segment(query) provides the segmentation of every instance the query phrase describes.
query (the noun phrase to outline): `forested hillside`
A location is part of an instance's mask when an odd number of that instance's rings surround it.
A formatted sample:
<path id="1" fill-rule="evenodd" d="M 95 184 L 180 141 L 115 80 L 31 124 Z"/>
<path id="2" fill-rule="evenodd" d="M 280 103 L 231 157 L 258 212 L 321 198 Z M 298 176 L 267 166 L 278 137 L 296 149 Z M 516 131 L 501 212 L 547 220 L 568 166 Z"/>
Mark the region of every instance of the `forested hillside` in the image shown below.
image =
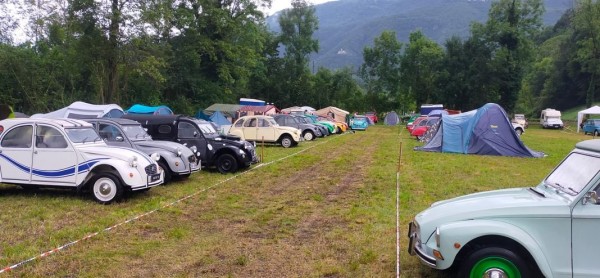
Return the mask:
<path id="1" fill-rule="evenodd" d="M 439 44 L 443 44 L 445 40 L 455 35 L 464 38 L 468 37 L 472 22 L 486 22 L 492 0 L 422 0 L 418 1 L 410 0 L 339 0 L 315 6 L 317 16 L 319 20 L 319 28 L 315 33 L 315 37 L 321 42 L 319 52 L 310 56 L 315 68 L 320 66 L 333 69 L 349 66 L 357 69 L 363 61 L 362 53 L 365 46 L 371 46 L 375 38 L 385 30 L 394 31 L 401 42 L 407 42 L 410 33 L 419 30 L 426 36 Z M 544 25 L 553 26 L 563 13 L 572 6 L 573 1 L 557 0 L 544 0 L 545 12 L 542 18 Z M 279 30 L 277 19 L 279 13 L 267 18 L 269 28 L 275 31 Z"/>

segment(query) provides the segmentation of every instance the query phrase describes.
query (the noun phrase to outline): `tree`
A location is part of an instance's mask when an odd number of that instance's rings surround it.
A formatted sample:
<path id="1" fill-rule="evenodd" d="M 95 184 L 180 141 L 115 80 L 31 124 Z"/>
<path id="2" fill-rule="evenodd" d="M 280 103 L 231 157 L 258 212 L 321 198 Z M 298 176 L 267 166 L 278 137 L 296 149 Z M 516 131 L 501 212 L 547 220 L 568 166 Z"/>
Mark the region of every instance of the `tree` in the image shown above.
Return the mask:
<path id="1" fill-rule="evenodd" d="M 409 88 L 412 93 L 412 97 L 416 100 L 417 107 L 425 103 L 437 102 L 433 98 L 436 94 L 436 82 L 438 78 L 440 66 L 443 55 L 443 50 L 439 45 L 430 39 L 426 38 L 421 31 L 417 31 L 410 34 L 409 39 L 409 43 L 406 47 L 405 52 L 402 58 L 402 77 L 403 85 Z"/>
<path id="2" fill-rule="evenodd" d="M 287 94 L 281 99 L 282 105 L 287 106 L 298 104 L 309 100 L 305 93 L 310 90 L 310 72 L 308 64 L 310 53 L 319 51 L 319 42 L 311 37 L 318 28 L 318 18 L 316 17 L 314 7 L 304 0 L 292 0 L 292 9 L 284 10 L 279 18 L 279 24 L 281 28 L 281 33 L 278 40 L 285 49 L 283 60 L 283 71 L 282 75 L 283 88 Z"/>
<path id="3" fill-rule="evenodd" d="M 577 50 L 575 59 L 581 64 L 583 72 L 589 74 L 586 91 L 586 106 L 591 107 L 595 100 L 596 91 L 600 88 L 598 84 L 600 76 L 600 2 L 589 0 L 583 0 L 579 2 L 573 21 L 574 34 L 577 44 Z"/>
<path id="4" fill-rule="evenodd" d="M 367 101 L 370 110 L 383 111 L 387 111 L 406 108 L 412 102 L 411 97 L 407 95 L 407 92 L 401 92 L 400 80 L 401 76 L 401 57 L 402 43 L 398 41 L 395 32 L 391 31 L 384 31 L 379 37 L 375 38 L 373 47 L 365 47 L 363 51 L 364 64 L 359 69 L 360 76 L 364 82 L 366 87 Z"/>

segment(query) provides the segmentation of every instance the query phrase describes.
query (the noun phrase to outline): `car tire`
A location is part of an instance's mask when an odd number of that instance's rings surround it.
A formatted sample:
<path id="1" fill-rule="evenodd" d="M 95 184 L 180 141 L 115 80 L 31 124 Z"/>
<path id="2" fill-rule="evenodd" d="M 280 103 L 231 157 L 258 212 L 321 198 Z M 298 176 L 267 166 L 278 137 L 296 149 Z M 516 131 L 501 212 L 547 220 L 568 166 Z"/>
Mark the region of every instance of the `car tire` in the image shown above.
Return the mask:
<path id="1" fill-rule="evenodd" d="M 508 249 L 497 247 L 485 247 L 471 253 L 464 262 L 460 264 L 457 277 L 524 277 L 533 277 L 534 272 L 530 270 L 528 262 L 516 253 Z M 497 276 L 493 274 L 505 274 L 502 276 Z"/>
<path id="2" fill-rule="evenodd" d="M 96 201 L 102 204 L 109 204 L 113 202 L 118 201 L 122 198 L 123 194 L 123 187 L 120 180 L 112 174 L 108 173 L 100 173 L 95 176 L 92 181 L 91 186 L 91 192 Z"/>
<path id="3" fill-rule="evenodd" d="M 305 131 L 303 135 L 304 140 L 309 141 L 311 141 L 315 139 L 316 138 L 313 132 L 311 131 Z"/>
<path id="4" fill-rule="evenodd" d="M 230 154 L 225 153 L 219 156 L 216 161 L 216 167 L 218 171 L 222 174 L 232 173 L 236 172 L 238 168 L 238 164 L 236 159 Z"/>
<path id="5" fill-rule="evenodd" d="M 173 175 L 171 170 L 166 162 L 162 160 L 161 159 L 158 163 L 159 166 L 163 169 L 164 175 L 164 179 L 163 184 L 165 184 L 169 183 L 172 179 Z"/>
<path id="6" fill-rule="evenodd" d="M 282 147 L 287 148 L 292 147 L 294 145 L 294 141 L 291 136 L 287 135 L 283 135 L 280 142 L 282 146 Z"/>
<path id="7" fill-rule="evenodd" d="M 523 131 L 524 130 L 518 129 L 515 130 L 515 131 L 518 136 L 520 137 L 522 135 Z"/>

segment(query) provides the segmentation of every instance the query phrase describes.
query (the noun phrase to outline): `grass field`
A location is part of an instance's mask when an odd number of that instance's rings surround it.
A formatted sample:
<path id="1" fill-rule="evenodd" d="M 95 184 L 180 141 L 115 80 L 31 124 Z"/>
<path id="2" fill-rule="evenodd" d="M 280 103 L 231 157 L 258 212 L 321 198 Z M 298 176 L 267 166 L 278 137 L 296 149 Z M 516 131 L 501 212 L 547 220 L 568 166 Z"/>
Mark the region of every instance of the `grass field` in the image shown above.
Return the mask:
<path id="1" fill-rule="evenodd" d="M 545 130 L 534 127 L 528 128 L 522 138 L 529 148 L 547 153 L 547 157 L 538 159 L 413 152 L 413 147 L 419 145 L 402 127 L 388 127 L 377 125 L 363 132 L 333 136 L 311 142 L 303 142 L 297 148 L 265 147 L 263 164 L 239 175 L 223 175 L 207 169 L 185 180 L 154 188 L 145 193 L 135 193 L 119 203 L 105 206 L 95 203 L 90 197 L 78 195 L 70 191 L 47 190 L 27 191 L 12 185 L 0 185 L 0 269 L 33 257 L 37 258 L 10 271 L 9 275 L 31 277 L 39 276 L 86 277 L 110 276 L 125 277 L 153 276 L 202 277 L 394 277 L 396 268 L 396 172 L 400 168 L 400 265 L 402 277 L 444 277 L 442 273 L 432 271 L 407 254 L 406 227 L 412 217 L 435 201 L 475 192 L 503 188 L 536 185 L 580 141 L 592 138 L 564 130 Z M 97 232 L 98 234 L 49 256 L 35 257 L 42 253 Z M 149 212 L 138 220 L 126 221 Z M 398 168 L 401 144 L 402 149 L 401 164 Z"/>

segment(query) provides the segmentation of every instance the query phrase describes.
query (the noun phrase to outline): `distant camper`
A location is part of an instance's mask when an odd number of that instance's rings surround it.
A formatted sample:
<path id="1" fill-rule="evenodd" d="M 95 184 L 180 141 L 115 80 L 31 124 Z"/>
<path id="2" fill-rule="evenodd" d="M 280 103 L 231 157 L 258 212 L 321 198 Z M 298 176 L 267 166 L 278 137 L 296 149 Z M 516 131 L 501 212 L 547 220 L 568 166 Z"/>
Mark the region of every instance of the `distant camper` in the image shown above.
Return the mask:
<path id="1" fill-rule="evenodd" d="M 561 112 L 557 110 L 549 108 L 541 111 L 540 119 L 540 123 L 543 129 L 544 128 L 555 128 L 560 129 L 564 128 L 564 125 L 561 119 Z"/>

